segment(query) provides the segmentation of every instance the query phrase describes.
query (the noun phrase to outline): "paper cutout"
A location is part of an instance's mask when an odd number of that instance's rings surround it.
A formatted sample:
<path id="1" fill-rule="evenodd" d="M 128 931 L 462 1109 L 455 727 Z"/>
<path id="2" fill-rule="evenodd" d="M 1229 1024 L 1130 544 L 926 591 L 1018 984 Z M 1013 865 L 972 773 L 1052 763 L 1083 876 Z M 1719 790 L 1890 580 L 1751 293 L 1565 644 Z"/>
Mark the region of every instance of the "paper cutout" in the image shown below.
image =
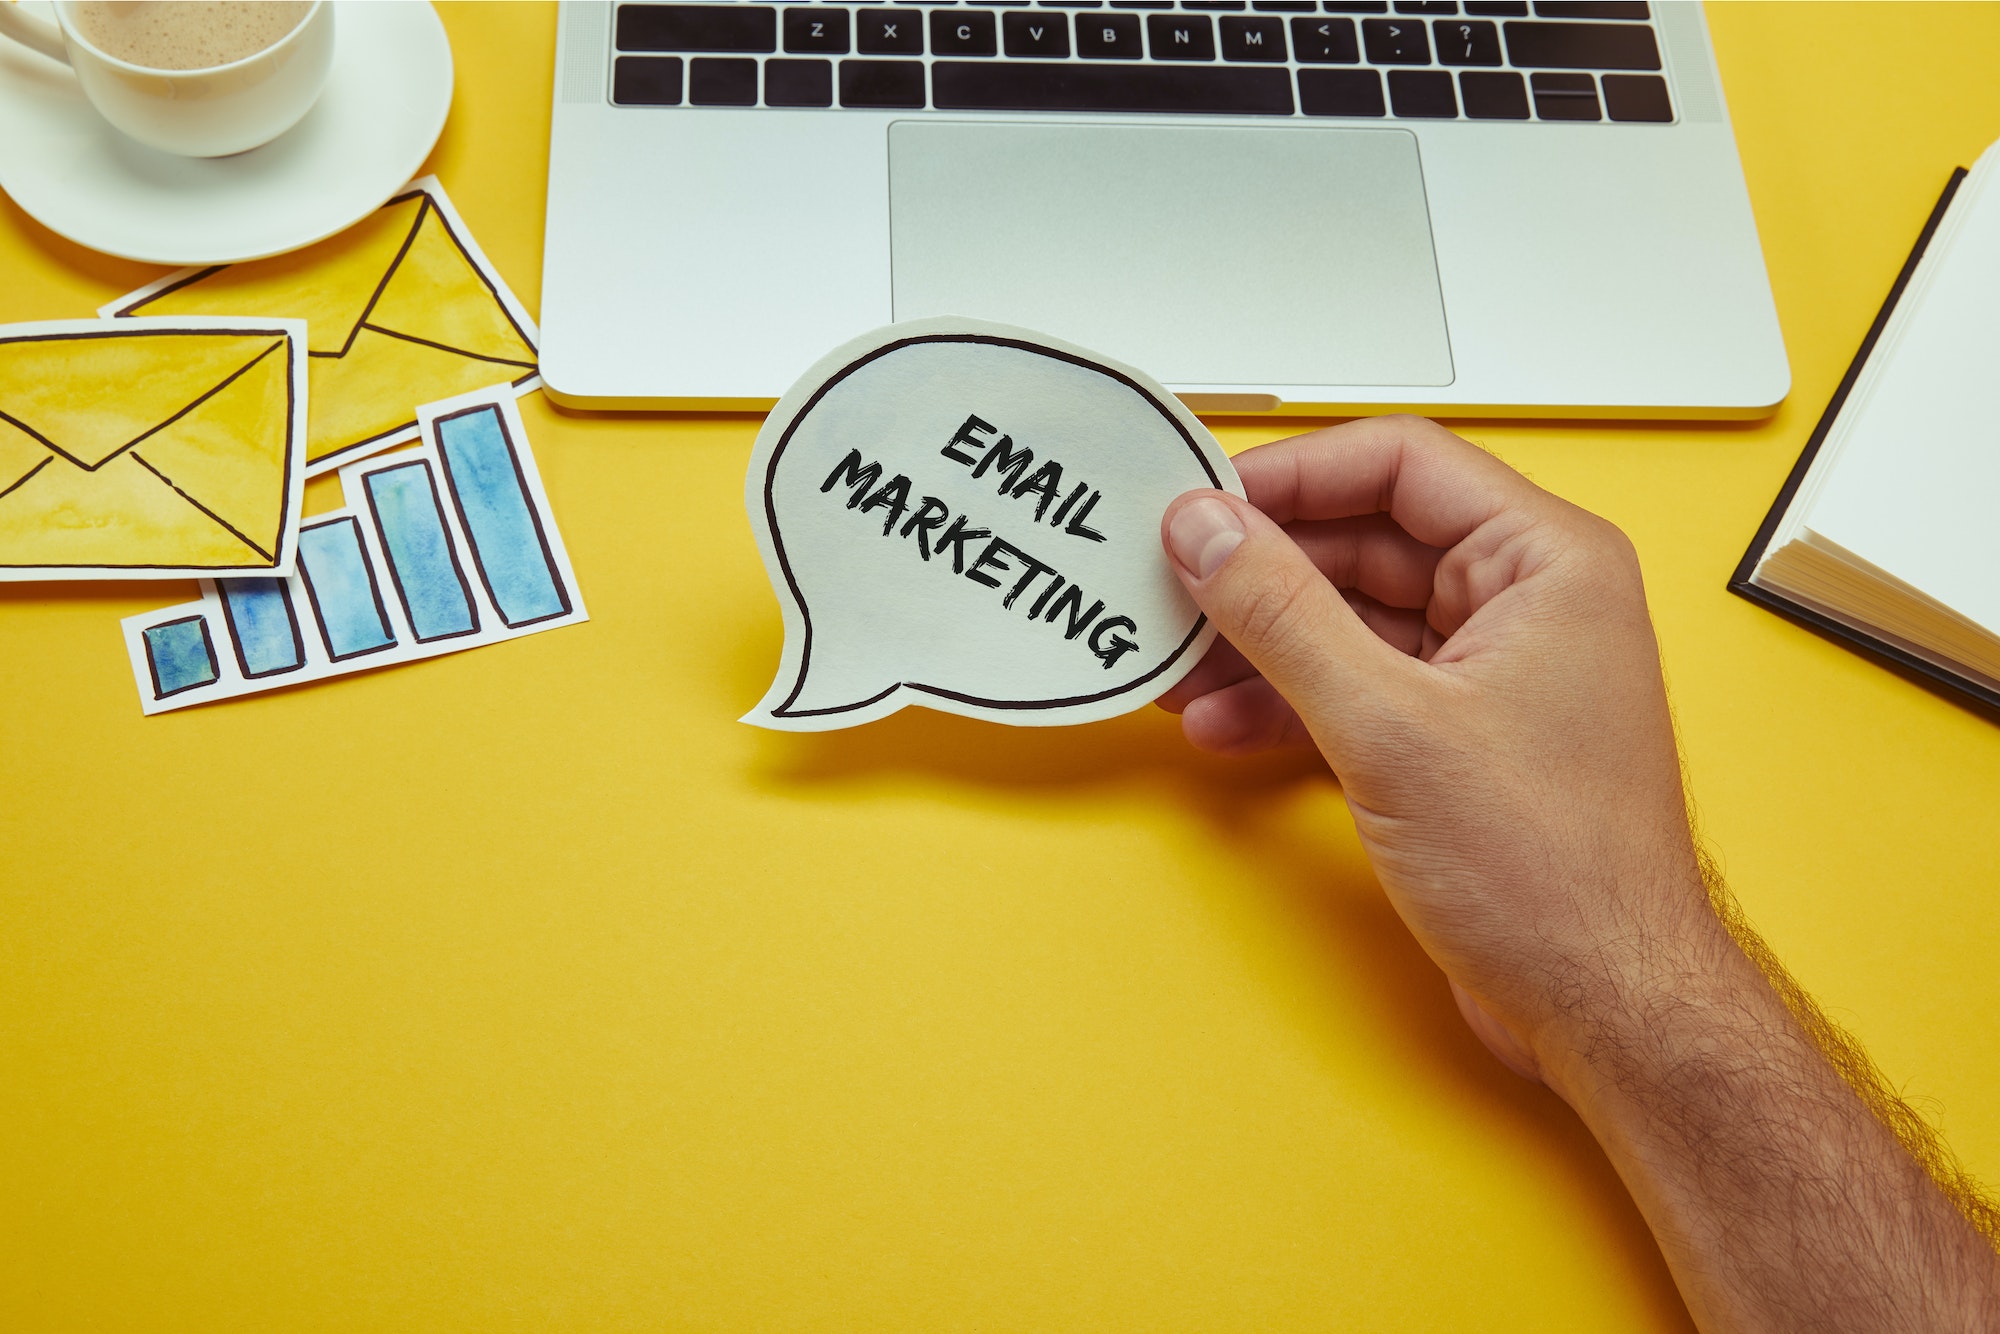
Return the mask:
<path id="1" fill-rule="evenodd" d="M 418 436 L 416 406 L 505 381 L 521 394 L 538 387 L 536 325 L 476 244 L 435 177 L 423 177 L 364 220 L 336 236 L 288 254 L 231 265 L 181 270 L 100 308 L 100 316 L 215 314 L 301 318 L 308 323 L 312 394 L 306 470 L 312 477 Z"/>
<path id="2" fill-rule="evenodd" d="M 122 627 L 143 710 L 149 714 L 490 644 L 588 619 L 510 388 L 503 385 L 419 408 L 423 444 L 348 465 L 339 471 L 346 508 L 305 519 L 292 576 L 201 581 L 202 600 L 125 619 Z"/>
<path id="3" fill-rule="evenodd" d="M 776 681 L 744 721 L 779 730 L 826 730 L 878 719 L 911 704 L 1016 725 L 1090 722 L 1129 711 L 1156 698 L 1193 668 L 1215 635 L 1176 579 L 1160 544 L 1160 521 L 1174 496 L 1206 486 L 1243 494 L 1234 469 L 1207 430 L 1177 399 L 1143 373 L 1075 346 L 1009 326 L 946 317 L 894 325 L 850 342 L 820 361 L 780 400 L 757 438 L 746 486 L 746 507 L 784 617 L 785 640 Z"/>
<path id="4" fill-rule="evenodd" d="M 0 580 L 186 578 L 214 572 L 290 571 L 302 507 L 307 414 L 306 325 L 293 319 L 177 317 L 120 322 L 62 321 L 0 326 Z"/>

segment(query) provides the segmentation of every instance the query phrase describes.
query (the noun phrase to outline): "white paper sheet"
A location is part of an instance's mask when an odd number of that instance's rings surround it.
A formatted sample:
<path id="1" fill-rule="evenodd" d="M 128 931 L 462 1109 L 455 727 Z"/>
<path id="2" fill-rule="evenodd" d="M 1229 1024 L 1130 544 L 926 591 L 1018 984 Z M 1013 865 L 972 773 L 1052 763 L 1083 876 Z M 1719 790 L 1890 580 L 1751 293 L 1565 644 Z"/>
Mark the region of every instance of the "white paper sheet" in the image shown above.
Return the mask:
<path id="1" fill-rule="evenodd" d="M 1951 206 L 1952 227 L 1939 235 L 1842 415 L 1838 441 L 1805 505 L 1797 507 L 1775 547 L 1798 530 L 1807 530 L 1878 573 L 1990 632 L 2000 632 L 2000 463 L 2000 182 L 2000 146 L 1984 154 Z"/>

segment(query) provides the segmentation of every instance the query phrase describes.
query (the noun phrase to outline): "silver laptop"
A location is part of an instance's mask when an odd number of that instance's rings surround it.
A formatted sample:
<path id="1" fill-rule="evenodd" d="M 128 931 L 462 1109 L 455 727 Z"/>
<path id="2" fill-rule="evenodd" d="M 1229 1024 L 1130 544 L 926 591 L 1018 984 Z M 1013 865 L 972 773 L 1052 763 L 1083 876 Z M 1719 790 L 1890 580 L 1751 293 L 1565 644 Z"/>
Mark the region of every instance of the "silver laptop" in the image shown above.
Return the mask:
<path id="1" fill-rule="evenodd" d="M 1750 417 L 1768 413 L 1788 391 L 1789 370 L 1701 7 L 1680 0 L 1505 3 L 1320 3 L 1308 0 L 986 0 L 969 3 L 565 3 L 560 10 L 541 316 L 543 377 L 554 398 L 579 407 L 764 410 L 821 354 L 859 332 L 897 320 L 953 313 L 1036 328 L 1144 367 L 1200 411 L 1321 413 L 1406 408 L 1429 414 Z"/>

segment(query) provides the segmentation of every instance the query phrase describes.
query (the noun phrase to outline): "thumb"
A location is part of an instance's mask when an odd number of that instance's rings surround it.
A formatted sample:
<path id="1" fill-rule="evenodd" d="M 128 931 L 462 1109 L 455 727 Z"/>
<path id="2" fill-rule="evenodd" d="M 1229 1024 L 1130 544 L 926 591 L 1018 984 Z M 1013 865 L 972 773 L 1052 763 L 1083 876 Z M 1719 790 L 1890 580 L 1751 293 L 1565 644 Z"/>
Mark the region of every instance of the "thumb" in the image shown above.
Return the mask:
<path id="1" fill-rule="evenodd" d="M 1162 539 L 1185 588 L 1222 634 L 1291 705 L 1323 743 L 1338 732 L 1335 704 L 1353 699 L 1402 664 L 1402 655 L 1372 632 L 1285 531 L 1247 501 L 1220 491 L 1193 491 L 1176 499 L 1163 518 Z"/>

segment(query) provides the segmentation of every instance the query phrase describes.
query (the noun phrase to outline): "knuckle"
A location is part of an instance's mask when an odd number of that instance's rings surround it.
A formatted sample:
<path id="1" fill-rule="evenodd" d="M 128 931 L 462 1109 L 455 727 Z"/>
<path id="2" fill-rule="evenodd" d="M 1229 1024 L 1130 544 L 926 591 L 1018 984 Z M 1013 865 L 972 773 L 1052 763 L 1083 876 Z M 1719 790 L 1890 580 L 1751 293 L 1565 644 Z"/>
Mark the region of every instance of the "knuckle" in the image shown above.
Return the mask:
<path id="1" fill-rule="evenodd" d="M 1235 639 L 1253 652 L 1269 652 L 1285 644 L 1295 636 L 1296 628 L 1306 616 L 1313 589 L 1304 572 L 1288 564 L 1261 573 L 1254 581 L 1245 586 L 1238 610 Z"/>

